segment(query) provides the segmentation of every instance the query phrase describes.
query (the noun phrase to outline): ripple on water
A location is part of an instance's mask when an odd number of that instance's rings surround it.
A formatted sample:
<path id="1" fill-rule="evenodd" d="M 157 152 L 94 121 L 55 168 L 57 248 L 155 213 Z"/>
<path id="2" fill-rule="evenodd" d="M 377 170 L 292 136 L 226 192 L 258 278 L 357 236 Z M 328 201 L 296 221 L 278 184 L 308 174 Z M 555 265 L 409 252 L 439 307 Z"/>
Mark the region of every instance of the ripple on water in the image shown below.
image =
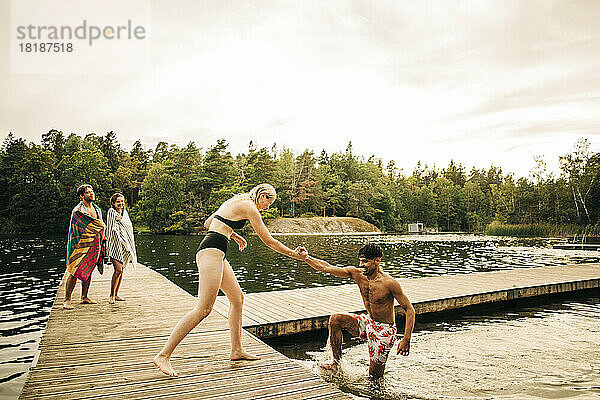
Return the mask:
<path id="1" fill-rule="evenodd" d="M 0 398 L 16 398 L 20 392 L 25 376 L 37 350 L 42 331 L 48 317 L 63 270 L 64 262 L 60 260 L 64 252 L 64 236 L 31 240 L 15 236 L 0 236 L 0 248 L 4 249 L 0 262 L 3 268 L 0 277 L 0 317 Z"/>
<path id="2" fill-rule="evenodd" d="M 385 270 L 397 278 L 409 278 L 539 266 L 600 261 L 597 252 L 555 250 L 548 248 L 548 241 L 499 238 L 470 235 L 403 236 L 399 235 L 336 235 L 302 236 L 290 235 L 277 238 L 290 247 L 305 245 L 313 255 L 340 266 L 356 265 L 356 253 L 365 242 L 374 242 L 381 245 L 385 253 L 382 264 Z M 23 383 L 24 375 L 34 355 L 64 270 L 65 256 L 65 236 L 60 235 L 41 238 L 18 236 L 0 236 L 1 273 L 0 280 L 0 366 L 0 397 L 17 397 Z M 304 265 L 270 250 L 255 236 L 247 236 L 248 248 L 242 253 L 232 246 L 227 254 L 244 292 L 252 292 L 346 284 L 345 280 L 317 273 Z M 201 237 L 186 236 L 137 235 L 136 242 L 140 261 L 161 273 L 192 294 L 197 294 L 198 272 L 195 263 L 195 252 Z M 386 384 L 383 388 L 370 388 L 372 392 L 382 396 L 391 393 L 415 393 Z M 598 307 L 590 309 L 583 304 L 582 319 L 587 323 L 597 318 Z M 587 346 L 597 342 L 598 328 L 588 328 Z M 587 390 L 587 378 L 573 390 Z M 451 332 L 461 328 L 455 325 L 443 326 Z M 597 374 L 600 369 L 596 363 L 591 363 Z M 357 377 L 365 371 L 359 367 L 356 371 Z M 428 381 L 422 378 L 423 388 Z M 502 337 L 489 334 L 498 340 Z"/>
<path id="3" fill-rule="evenodd" d="M 369 398 L 386 399 L 479 399 L 483 398 L 506 399 L 539 398 L 600 398 L 600 336 L 598 328 L 600 298 L 593 297 L 580 301 L 569 301 L 548 306 L 523 308 L 511 313 L 496 313 L 490 316 L 466 316 L 451 322 L 446 321 L 424 324 L 414 333 L 409 357 L 390 355 L 383 381 L 374 385 L 367 377 L 368 350 L 365 343 L 354 340 L 344 351 L 342 368 L 344 372 L 343 377 L 332 377 L 316 367 L 317 363 L 328 361 L 330 357 L 329 349 L 325 348 L 307 353 L 310 358 L 304 365 L 346 391 Z"/>

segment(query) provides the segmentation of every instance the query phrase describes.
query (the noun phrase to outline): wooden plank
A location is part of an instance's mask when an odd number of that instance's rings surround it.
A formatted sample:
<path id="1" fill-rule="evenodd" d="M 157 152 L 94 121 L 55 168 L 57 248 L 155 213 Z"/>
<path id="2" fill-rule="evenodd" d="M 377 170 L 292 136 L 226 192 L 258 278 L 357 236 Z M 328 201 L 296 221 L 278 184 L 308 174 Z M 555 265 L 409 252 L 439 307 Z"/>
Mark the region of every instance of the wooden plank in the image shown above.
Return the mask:
<path id="1" fill-rule="evenodd" d="M 595 251 L 599 249 L 600 248 L 600 244 L 580 244 L 572 243 L 570 244 L 557 244 L 553 245 L 553 249 L 574 250 L 590 250 Z"/>
<path id="2" fill-rule="evenodd" d="M 582 264 L 556 267 L 525 268 L 502 271 L 483 272 L 411 279 L 398 279 L 404 291 L 412 302 L 418 314 L 442 311 L 491 302 L 508 301 L 516 298 L 540 296 L 545 294 L 567 292 L 600 287 L 600 264 Z M 283 317 L 278 320 L 273 320 L 271 311 L 267 323 L 256 325 L 244 324 L 244 327 L 260 337 L 266 338 L 326 328 L 327 317 L 336 312 L 366 312 L 357 287 L 357 285 L 347 285 L 246 294 L 246 303 L 256 313 L 259 308 L 271 303 Z M 397 305 L 396 312 L 399 316 L 403 312 Z M 289 312 L 285 313 L 286 304 L 292 305 L 287 308 Z M 304 311 L 297 312 L 298 308 Z"/>
<path id="3" fill-rule="evenodd" d="M 65 310 L 61 307 L 64 296 L 64 280 L 59 289 L 39 348 L 40 353 L 37 365 L 31 369 L 21 395 L 21 399 L 101 399 L 194 398 L 228 398 L 229 392 L 241 399 L 263 396 L 277 398 L 300 391 L 338 398 L 350 398 L 337 389 L 327 385 L 295 362 L 282 355 L 247 332 L 243 332 L 243 342 L 248 351 L 261 356 L 261 361 L 229 361 L 230 343 L 227 319 L 216 310 L 186 337 L 173 354 L 172 363 L 181 376 L 176 379 L 165 377 L 152 363 L 152 358 L 160 349 L 178 320 L 195 305 L 195 298 L 159 274 L 143 266 L 126 270 L 120 293 L 127 301 L 111 305 L 106 302 L 110 286 L 110 272 L 101 277 L 95 272 L 90 290 L 90 297 L 99 302 L 93 305 L 81 305 L 74 301 L 75 310 Z M 78 286 L 72 298 L 78 298 Z"/>
<path id="4" fill-rule="evenodd" d="M 152 356 L 161 348 L 177 321 L 195 305 L 195 299 L 159 274 L 143 266 L 127 270 L 121 291 L 128 301 L 111 305 L 106 302 L 111 274 L 94 275 L 90 295 L 100 302 L 95 305 L 75 305 L 75 311 L 63 310 L 64 284 L 59 288 L 41 343 L 39 360 L 28 376 L 21 398 L 149 399 L 154 398 L 226 398 L 231 399 L 260 398 L 266 399 L 285 398 L 349 398 L 345 394 L 325 383 L 248 333 L 243 332 L 243 341 L 248 350 L 262 356 L 261 360 L 254 362 L 233 362 L 229 360 L 229 335 L 226 315 L 229 305 L 224 295 L 218 298 L 213 313 L 183 341 L 172 358 L 173 365 L 183 375 L 177 379 L 170 379 L 160 374 L 151 362 Z M 399 280 L 418 313 L 435 312 L 478 304 L 600 287 L 600 263 L 573 266 L 530 268 Z M 358 289 L 353 285 L 347 285 L 245 294 L 243 325 L 263 338 L 325 328 L 330 314 L 337 312 L 362 312 L 364 308 Z"/>

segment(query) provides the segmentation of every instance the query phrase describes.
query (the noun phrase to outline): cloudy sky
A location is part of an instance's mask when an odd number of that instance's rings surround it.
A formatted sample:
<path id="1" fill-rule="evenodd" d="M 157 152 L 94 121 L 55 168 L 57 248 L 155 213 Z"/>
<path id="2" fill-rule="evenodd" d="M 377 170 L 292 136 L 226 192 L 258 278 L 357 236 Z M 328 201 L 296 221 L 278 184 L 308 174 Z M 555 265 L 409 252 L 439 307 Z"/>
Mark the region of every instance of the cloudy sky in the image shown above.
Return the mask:
<path id="1" fill-rule="evenodd" d="M 374 154 L 386 162 L 393 159 L 407 174 L 419 161 L 442 168 L 452 159 L 466 166 L 489 167 L 492 163 L 523 177 L 533 167 L 533 155 L 544 155 L 550 169 L 558 170 L 558 156 L 571 150 L 578 137 L 588 137 L 594 151 L 600 151 L 600 1 L 404 1 L 400 0 L 284 1 L 239 1 L 155 0 L 150 3 L 151 63 L 131 74 L 11 74 L 10 57 L 0 58 L 0 139 L 10 132 L 37 143 L 50 128 L 81 134 L 114 130 L 126 149 L 137 139 L 152 148 L 160 139 L 183 146 L 191 140 L 204 149 L 225 137 L 233 154 L 246 151 L 250 140 L 260 147 L 276 145 L 299 151 L 308 148 L 318 153 L 343 151 L 350 139 L 356 153 L 366 156 Z M 0 0 L 0 52 L 9 54 L 11 36 L 10 0 Z"/>

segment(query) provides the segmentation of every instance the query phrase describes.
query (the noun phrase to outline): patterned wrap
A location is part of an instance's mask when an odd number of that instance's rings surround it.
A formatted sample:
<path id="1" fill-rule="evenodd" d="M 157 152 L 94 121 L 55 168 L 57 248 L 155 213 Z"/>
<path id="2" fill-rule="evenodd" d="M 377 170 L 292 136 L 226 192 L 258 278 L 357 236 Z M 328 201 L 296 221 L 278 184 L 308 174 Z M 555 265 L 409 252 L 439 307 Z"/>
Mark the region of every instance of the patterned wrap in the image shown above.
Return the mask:
<path id="1" fill-rule="evenodd" d="M 103 262 L 105 237 L 104 231 L 105 225 L 102 220 L 102 214 L 100 209 L 96 205 L 92 203 L 99 218 L 94 218 L 85 212 L 85 206 L 80 202 L 72 211 L 67 244 L 66 268 L 69 273 L 76 278 L 82 281 L 87 281 L 95 267 Z"/>
<path id="2" fill-rule="evenodd" d="M 123 210 L 123 215 L 120 216 L 120 220 L 117 220 L 118 213 L 112 206 L 107 213 L 106 234 L 107 240 L 106 244 L 107 256 L 121 262 L 124 268 L 130 261 L 134 266 L 137 262 L 137 257 L 134 236 L 133 226 L 129 216 L 127 210 Z"/>
<path id="3" fill-rule="evenodd" d="M 385 364 L 389 355 L 389 353 L 395 342 L 397 330 L 395 324 L 389 324 L 375 321 L 367 314 L 359 314 L 357 316 L 359 327 L 359 337 L 362 339 L 367 341 L 370 359 L 373 362 L 380 364 Z"/>

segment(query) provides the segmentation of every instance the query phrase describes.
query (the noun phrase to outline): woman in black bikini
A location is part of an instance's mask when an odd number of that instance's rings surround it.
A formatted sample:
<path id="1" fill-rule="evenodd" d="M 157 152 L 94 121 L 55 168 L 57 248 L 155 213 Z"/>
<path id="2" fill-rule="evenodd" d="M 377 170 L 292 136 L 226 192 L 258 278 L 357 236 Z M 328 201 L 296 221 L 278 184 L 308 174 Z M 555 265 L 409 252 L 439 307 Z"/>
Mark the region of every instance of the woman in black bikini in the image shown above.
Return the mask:
<path id="1" fill-rule="evenodd" d="M 201 243 L 196 254 L 196 260 L 199 271 L 199 282 L 198 299 L 195 308 L 184 316 L 176 325 L 163 349 L 154 358 L 154 362 L 162 372 L 170 376 L 178 376 L 170 363 L 170 356 L 176 347 L 190 331 L 200 323 L 211 311 L 220 288 L 226 295 L 230 303 L 228 318 L 231 342 L 231 360 L 254 360 L 260 358 L 245 352 L 241 342 L 243 293 L 229 263 L 225 257 L 229 239 L 233 239 L 238 245 L 240 252 L 247 246 L 246 240 L 233 231 L 243 227 L 246 221 L 249 221 L 256 233 L 267 246 L 280 253 L 299 260 L 304 260 L 307 256 L 292 250 L 272 237 L 262 220 L 259 211 L 267 209 L 276 199 L 276 191 L 270 184 L 262 184 L 255 187 L 248 193 L 238 195 L 224 202 L 215 213 L 206 220 L 205 225 L 209 231 Z"/>

